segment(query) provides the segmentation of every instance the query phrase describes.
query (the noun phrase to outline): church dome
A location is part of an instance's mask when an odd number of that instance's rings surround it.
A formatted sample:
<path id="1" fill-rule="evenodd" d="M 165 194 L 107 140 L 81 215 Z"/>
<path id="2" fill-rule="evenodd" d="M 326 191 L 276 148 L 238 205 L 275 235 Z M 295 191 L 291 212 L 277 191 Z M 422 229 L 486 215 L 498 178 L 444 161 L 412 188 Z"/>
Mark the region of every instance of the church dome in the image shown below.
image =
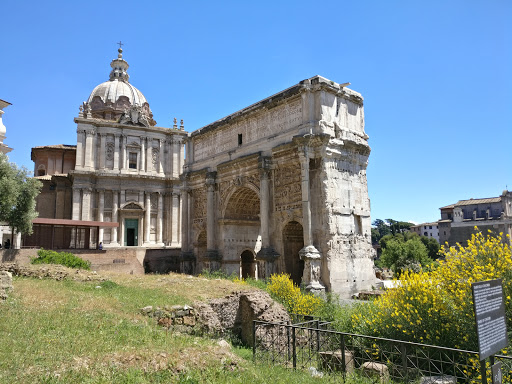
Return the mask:
<path id="1" fill-rule="evenodd" d="M 89 117 L 120 122 L 124 124 L 128 124 L 148 126 L 153 126 L 157 123 L 153 120 L 153 115 L 145 96 L 135 87 L 129 83 L 129 76 L 127 72 L 129 65 L 122 57 L 122 50 L 120 47 L 117 59 L 112 60 L 110 76 L 109 80 L 100 84 L 93 89 L 88 99 L 81 108 L 81 114 L 85 117 Z"/>

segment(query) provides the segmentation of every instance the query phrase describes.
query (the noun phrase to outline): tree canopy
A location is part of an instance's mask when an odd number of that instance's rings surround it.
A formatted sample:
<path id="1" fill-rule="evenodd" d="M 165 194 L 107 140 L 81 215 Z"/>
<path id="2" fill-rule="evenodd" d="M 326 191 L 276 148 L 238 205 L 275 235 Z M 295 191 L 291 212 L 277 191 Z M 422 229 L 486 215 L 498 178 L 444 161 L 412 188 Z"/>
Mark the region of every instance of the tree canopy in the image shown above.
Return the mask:
<path id="1" fill-rule="evenodd" d="M 5 154 L 0 153 L 0 222 L 5 222 L 11 227 L 12 233 L 19 232 L 30 234 L 32 233 L 32 221 L 38 214 L 35 209 L 35 199 L 40 191 L 42 184 L 39 180 L 29 177 L 29 173 L 25 167 L 20 168 L 15 164 L 9 162 Z"/>
<path id="2" fill-rule="evenodd" d="M 374 244 L 379 243 L 380 239 L 387 235 L 394 235 L 399 233 L 403 233 L 409 231 L 410 227 L 414 225 L 413 223 L 391 219 L 381 220 L 383 219 L 376 219 L 372 224 L 371 235 L 372 233 L 372 243 Z"/>

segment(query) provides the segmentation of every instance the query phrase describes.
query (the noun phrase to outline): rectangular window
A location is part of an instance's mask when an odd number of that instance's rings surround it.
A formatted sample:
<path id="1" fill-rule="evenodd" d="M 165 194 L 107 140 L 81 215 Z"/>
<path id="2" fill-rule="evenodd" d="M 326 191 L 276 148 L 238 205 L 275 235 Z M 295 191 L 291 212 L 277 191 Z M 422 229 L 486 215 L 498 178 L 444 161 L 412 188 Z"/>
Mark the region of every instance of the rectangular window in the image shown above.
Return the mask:
<path id="1" fill-rule="evenodd" d="M 129 155 L 129 168 L 132 169 L 136 169 L 137 167 L 137 153 L 130 152 Z"/>
<path id="2" fill-rule="evenodd" d="M 242 134 L 238 134 L 238 145 L 241 146 L 243 142 L 242 138 Z"/>

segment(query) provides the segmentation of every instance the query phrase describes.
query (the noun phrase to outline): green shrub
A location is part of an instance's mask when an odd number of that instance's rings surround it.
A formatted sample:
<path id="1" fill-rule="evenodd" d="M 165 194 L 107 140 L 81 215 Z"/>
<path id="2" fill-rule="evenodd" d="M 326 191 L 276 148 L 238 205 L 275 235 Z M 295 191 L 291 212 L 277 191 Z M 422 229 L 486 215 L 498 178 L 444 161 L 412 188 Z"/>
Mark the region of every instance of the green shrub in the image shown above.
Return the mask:
<path id="1" fill-rule="evenodd" d="M 91 263 L 78 257 L 71 253 L 67 252 L 58 252 L 51 250 L 40 249 L 37 253 L 39 255 L 36 257 L 31 259 L 31 264 L 57 264 L 65 266 L 71 268 L 90 270 Z"/>
<path id="2" fill-rule="evenodd" d="M 304 315 L 315 315 L 321 308 L 324 304 L 324 301 L 319 297 L 301 291 L 299 287 L 290 279 L 290 275 L 282 273 L 283 274 L 275 274 L 271 275 L 269 283 L 267 285 L 267 289 L 273 298 L 284 305 L 288 312 Z"/>

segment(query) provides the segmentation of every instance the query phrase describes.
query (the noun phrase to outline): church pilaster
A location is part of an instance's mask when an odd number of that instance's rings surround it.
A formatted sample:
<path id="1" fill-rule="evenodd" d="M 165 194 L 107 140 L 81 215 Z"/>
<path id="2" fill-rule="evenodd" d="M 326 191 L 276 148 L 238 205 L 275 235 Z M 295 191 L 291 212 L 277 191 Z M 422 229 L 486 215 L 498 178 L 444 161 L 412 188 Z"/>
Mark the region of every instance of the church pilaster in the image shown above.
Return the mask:
<path id="1" fill-rule="evenodd" d="M 163 195 L 159 191 L 158 195 L 157 224 L 157 245 L 159 245 L 163 246 Z"/>
<path id="2" fill-rule="evenodd" d="M 151 216 L 151 194 L 148 192 L 146 192 L 145 210 L 144 231 L 145 229 L 144 236 L 144 244 L 147 245 L 150 243 L 150 238 Z"/>
<path id="3" fill-rule="evenodd" d="M 99 190 L 98 192 L 99 196 L 98 211 L 98 221 L 103 222 L 104 220 L 104 195 L 104 190 Z M 98 243 L 103 242 L 104 232 L 104 228 L 100 227 L 98 232 Z"/>
<path id="4" fill-rule="evenodd" d="M 113 189 L 112 193 L 113 197 L 112 214 L 112 222 L 117 223 L 119 222 L 118 217 L 118 191 Z M 118 229 L 117 227 L 113 227 L 111 231 L 111 244 L 114 245 L 119 245 L 118 242 Z"/>
<path id="5" fill-rule="evenodd" d="M 114 147 L 114 170 L 119 170 L 120 160 L 119 152 L 120 144 L 120 134 L 115 133 L 117 134 L 113 135 L 115 136 Z"/>

